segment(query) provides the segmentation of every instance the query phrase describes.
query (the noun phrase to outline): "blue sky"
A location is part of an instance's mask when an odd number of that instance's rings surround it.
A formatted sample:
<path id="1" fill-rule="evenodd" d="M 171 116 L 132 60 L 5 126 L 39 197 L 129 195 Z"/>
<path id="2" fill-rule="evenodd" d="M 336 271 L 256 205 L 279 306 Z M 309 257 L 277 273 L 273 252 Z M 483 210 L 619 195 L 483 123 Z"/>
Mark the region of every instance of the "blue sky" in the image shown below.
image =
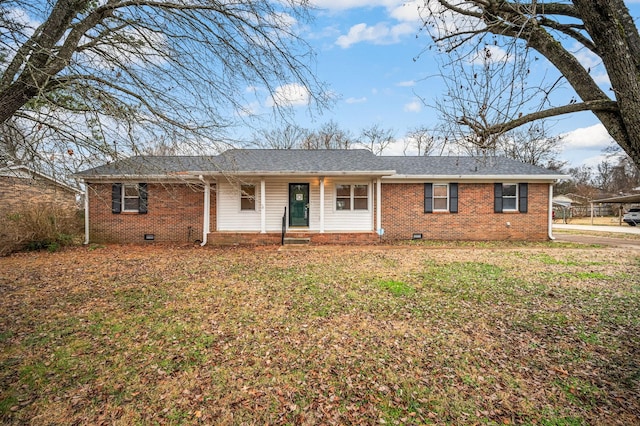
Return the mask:
<path id="1" fill-rule="evenodd" d="M 434 98 L 441 95 L 444 87 L 438 76 L 437 53 L 427 52 L 420 54 L 430 41 L 427 34 L 420 32 L 415 3 L 401 0 L 313 0 L 318 9 L 314 14 L 315 19 L 310 26 L 303 28 L 301 34 L 313 47 L 317 55 L 317 77 L 329 84 L 337 99 L 333 108 L 318 116 L 310 117 L 303 106 L 298 107 L 297 121 L 301 126 L 313 129 L 330 120 L 337 122 L 341 128 L 357 136 L 362 128 L 377 124 L 384 128 L 394 129 L 397 138 L 402 138 L 408 130 L 420 126 L 434 127 L 438 120 L 437 111 L 431 107 Z M 557 119 L 552 129 L 552 134 L 566 134 L 565 147 L 559 157 L 573 165 L 595 165 L 603 158 L 601 150 L 610 144 L 610 137 L 591 113 L 579 113 Z M 627 1 L 633 17 L 640 17 L 640 0 Z M 598 69 L 593 57 L 586 56 L 581 60 L 587 66 Z M 401 143 L 383 153 L 389 155 L 402 154 Z M 542 62 L 536 72 L 544 72 L 551 68 Z M 603 77 L 602 83 L 605 88 L 608 81 Z M 565 95 L 570 97 L 571 93 L 565 89 Z"/>

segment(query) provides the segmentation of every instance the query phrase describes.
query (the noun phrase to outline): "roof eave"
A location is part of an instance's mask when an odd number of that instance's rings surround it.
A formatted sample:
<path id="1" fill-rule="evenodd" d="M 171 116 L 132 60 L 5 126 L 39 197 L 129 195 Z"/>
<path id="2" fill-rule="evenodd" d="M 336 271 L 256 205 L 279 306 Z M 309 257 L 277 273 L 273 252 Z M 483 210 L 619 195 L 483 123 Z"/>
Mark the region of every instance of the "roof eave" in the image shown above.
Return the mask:
<path id="1" fill-rule="evenodd" d="M 465 175 L 461 174 L 455 175 L 445 175 L 431 174 L 427 175 L 398 174 L 384 178 L 384 180 L 438 180 L 459 180 L 482 181 L 523 181 L 532 182 L 536 181 L 545 182 L 554 182 L 559 180 L 568 178 L 568 175 Z"/>

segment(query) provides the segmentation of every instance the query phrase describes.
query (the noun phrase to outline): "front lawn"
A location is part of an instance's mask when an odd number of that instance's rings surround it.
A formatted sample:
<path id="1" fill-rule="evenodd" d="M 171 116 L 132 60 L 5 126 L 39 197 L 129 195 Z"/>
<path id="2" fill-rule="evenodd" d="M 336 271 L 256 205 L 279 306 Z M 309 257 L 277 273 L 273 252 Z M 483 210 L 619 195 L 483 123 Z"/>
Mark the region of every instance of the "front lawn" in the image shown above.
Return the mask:
<path id="1" fill-rule="evenodd" d="M 501 244 L 472 246 L 319 247 L 278 251 L 277 247 L 224 249 L 118 246 L 76 248 L 54 253 L 23 253 L 0 259 L 0 420 L 6 424 L 404 424 L 520 424 L 543 425 L 634 424 L 640 422 L 640 251 L 550 244 Z"/>

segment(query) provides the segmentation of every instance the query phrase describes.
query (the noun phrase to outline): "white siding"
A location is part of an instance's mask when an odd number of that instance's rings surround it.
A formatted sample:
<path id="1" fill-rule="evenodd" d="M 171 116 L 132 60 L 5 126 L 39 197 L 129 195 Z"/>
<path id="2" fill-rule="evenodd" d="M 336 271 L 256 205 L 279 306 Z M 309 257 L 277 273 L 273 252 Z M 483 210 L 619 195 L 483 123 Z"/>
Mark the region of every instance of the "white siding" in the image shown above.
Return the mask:
<path id="1" fill-rule="evenodd" d="M 373 199 L 372 192 L 373 186 L 371 181 L 367 180 L 332 179 L 326 178 L 325 181 L 325 232 L 338 231 L 371 231 L 373 228 Z M 358 184 L 368 184 L 368 210 L 354 210 L 346 211 L 336 210 L 336 184 L 347 184 L 351 185 Z"/>
<path id="2" fill-rule="evenodd" d="M 249 181 L 243 180 L 243 183 L 252 184 L 256 185 L 256 211 L 242 211 L 240 205 L 240 183 L 223 181 L 219 182 L 217 186 L 218 190 L 217 197 L 217 231 L 260 231 L 260 181 Z"/>
<path id="3" fill-rule="evenodd" d="M 369 180 L 357 180 L 325 178 L 325 232 L 346 231 L 371 231 L 373 227 L 373 183 Z M 218 190 L 217 199 L 217 231 L 252 231 L 259 232 L 261 228 L 260 208 L 261 204 L 260 193 L 260 179 L 242 179 L 242 182 L 256 185 L 256 211 L 241 211 L 240 202 L 239 183 L 222 181 L 217 186 Z M 309 227 L 303 230 L 320 231 L 320 189 L 319 178 L 281 178 L 266 180 L 266 232 L 280 232 L 285 206 L 289 211 L 288 200 L 289 183 L 306 183 L 310 185 Z M 368 202 L 369 210 L 343 211 L 335 211 L 335 183 L 352 184 L 367 184 L 369 193 Z"/>

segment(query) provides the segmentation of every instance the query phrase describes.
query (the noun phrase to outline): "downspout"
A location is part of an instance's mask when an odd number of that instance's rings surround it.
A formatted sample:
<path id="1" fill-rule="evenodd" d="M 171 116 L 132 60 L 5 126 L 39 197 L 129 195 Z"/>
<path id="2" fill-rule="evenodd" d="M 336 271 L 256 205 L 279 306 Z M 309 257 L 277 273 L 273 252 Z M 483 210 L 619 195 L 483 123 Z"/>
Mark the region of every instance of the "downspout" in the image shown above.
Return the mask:
<path id="1" fill-rule="evenodd" d="M 199 179 L 204 183 L 204 201 L 203 224 L 203 232 L 201 246 L 205 246 L 207 243 L 208 234 L 210 230 L 210 183 L 204 179 L 203 175 L 199 175 Z"/>
<path id="2" fill-rule="evenodd" d="M 549 184 L 549 203 L 548 224 L 548 236 L 550 240 L 555 240 L 555 237 L 553 235 L 553 184 Z"/>
<path id="3" fill-rule="evenodd" d="M 89 243 L 89 185 L 86 181 L 85 183 L 84 206 L 84 216 L 85 236 L 84 245 L 88 245 Z"/>

